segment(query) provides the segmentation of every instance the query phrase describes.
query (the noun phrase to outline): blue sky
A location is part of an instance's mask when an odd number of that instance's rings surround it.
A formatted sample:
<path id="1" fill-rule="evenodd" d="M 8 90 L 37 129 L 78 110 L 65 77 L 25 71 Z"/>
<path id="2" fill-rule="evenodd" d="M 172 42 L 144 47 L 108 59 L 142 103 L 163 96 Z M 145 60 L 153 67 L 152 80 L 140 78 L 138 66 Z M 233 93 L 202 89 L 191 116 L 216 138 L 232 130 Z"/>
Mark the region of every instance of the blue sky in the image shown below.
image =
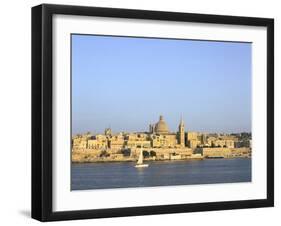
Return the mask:
<path id="1" fill-rule="evenodd" d="M 224 42 L 139 38 L 84 35 L 72 35 L 72 134 L 90 131 L 97 134 L 103 132 L 105 127 L 111 127 L 114 132 L 125 131 L 148 131 L 148 124 L 157 122 L 160 114 L 162 114 L 171 131 L 176 131 L 182 114 L 185 123 L 186 131 L 219 132 L 234 132 L 251 131 L 251 43 Z"/>

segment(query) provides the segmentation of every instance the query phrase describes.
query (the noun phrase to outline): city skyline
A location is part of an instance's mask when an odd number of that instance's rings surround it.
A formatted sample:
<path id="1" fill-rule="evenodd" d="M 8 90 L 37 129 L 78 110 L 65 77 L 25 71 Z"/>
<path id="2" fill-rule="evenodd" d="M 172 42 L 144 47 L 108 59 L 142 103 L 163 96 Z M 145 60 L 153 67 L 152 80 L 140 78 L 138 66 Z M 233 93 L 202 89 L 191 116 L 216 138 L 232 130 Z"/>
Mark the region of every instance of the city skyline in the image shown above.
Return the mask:
<path id="1" fill-rule="evenodd" d="M 72 35 L 72 134 L 87 132 L 103 133 L 105 128 L 110 127 L 116 132 L 133 132 L 148 131 L 149 124 L 154 123 L 158 120 L 159 115 L 163 115 L 172 132 L 177 131 L 180 117 L 184 119 L 186 131 L 229 133 L 240 132 L 251 132 L 251 43 L 245 43 L 160 39 L 78 35 Z"/>

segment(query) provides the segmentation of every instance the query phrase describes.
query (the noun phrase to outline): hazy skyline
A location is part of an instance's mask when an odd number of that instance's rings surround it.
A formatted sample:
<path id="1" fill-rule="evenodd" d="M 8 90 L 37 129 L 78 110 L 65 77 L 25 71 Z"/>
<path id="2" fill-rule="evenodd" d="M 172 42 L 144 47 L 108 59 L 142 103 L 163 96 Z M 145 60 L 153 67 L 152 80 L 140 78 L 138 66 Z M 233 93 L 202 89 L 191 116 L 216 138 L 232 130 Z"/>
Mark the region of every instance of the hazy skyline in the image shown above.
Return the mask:
<path id="1" fill-rule="evenodd" d="M 251 131 L 251 43 L 242 43 L 186 40 L 156 39 L 84 35 L 72 35 L 72 134 L 90 131 L 94 133 L 103 133 L 104 129 L 110 126 L 114 132 L 125 131 L 131 132 L 136 131 L 148 131 L 149 124 L 158 122 L 159 115 L 163 115 L 171 131 L 176 131 L 182 115 L 186 131 L 217 132 L 236 132 Z"/>

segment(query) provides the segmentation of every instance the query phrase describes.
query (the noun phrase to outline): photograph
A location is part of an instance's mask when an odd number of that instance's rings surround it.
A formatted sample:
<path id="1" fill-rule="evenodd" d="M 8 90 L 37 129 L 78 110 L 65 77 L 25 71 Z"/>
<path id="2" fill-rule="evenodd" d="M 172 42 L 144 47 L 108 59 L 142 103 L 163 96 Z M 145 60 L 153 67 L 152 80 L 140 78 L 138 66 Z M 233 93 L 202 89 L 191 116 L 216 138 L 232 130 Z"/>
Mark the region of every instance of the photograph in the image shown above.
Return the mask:
<path id="1" fill-rule="evenodd" d="M 42 4 L 32 7 L 32 150 L 31 217 L 40 221 L 53 221 L 136 216 L 267 207 L 274 207 L 274 18 L 268 17 L 241 16 L 219 13 L 210 14 L 154 10 L 145 9 L 94 7 L 90 6 Z"/>
<path id="2" fill-rule="evenodd" d="M 113 189 L 165 186 L 185 186 L 230 183 L 252 183 L 252 154 L 256 154 L 252 147 L 252 42 L 226 41 L 146 37 L 122 36 L 71 33 L 70 37 L 71 93 L 71 155 L 71 190 Z"/>

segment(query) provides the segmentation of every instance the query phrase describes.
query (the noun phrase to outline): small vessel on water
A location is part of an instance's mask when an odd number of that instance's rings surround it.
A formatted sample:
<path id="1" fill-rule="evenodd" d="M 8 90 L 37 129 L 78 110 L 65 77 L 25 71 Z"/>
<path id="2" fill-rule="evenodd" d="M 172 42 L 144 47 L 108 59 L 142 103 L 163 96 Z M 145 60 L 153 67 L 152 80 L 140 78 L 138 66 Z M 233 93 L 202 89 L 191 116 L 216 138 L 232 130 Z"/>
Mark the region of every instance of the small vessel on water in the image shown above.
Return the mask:
<path id="1" fill-rule="evenodd" d="M 138 160 L 136 165 L 135 166 L 136 168 L 140 168 L 147 167 L 150 165 L 148 164 L 144 164 L 143 161 L 143 151 L 141 148 Z"/>

